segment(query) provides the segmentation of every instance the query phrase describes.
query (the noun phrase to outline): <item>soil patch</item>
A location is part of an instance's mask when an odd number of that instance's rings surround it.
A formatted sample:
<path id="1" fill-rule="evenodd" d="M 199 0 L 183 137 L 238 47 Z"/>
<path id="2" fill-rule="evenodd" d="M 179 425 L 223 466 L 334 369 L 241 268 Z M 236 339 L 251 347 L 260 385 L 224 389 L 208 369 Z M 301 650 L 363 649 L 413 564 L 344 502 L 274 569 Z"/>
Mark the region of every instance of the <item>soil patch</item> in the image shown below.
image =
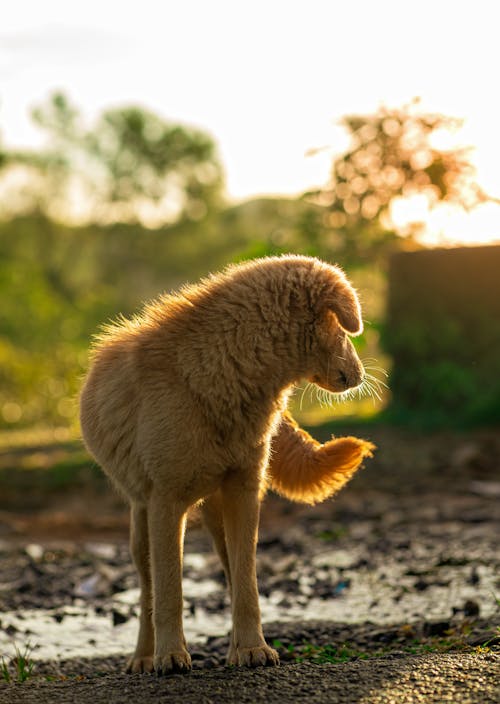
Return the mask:
<path id="1" fill-rule="evenodd" d="M 41 473 L 35 483 L 40 490 L 27 511 L 13 477 L 9 490 L 12 503 L 4 499 L 0 516 L 0 622 L 0 648 L 8 674 L 0 678 L 0 702 L 158 702 L 280 702 L 297 701 L 320 702 L 498 702 L 500 685 L 500 551 L 498 537 L 500 505 L 498 436 L 491 432 L 423 437 L 386 429 L 364 433 L 382 449 L 335 500 L 312 508 L 293 505 L 273 495 L 263 505 L 259 551 L 259 583 L 266 636 L 281 653 L 281 666 L 252 671 L 225 667 L 230 611 L 222 573 L 207 536 L 195 523 L 187 534 L 185 574 L 185 618 L 194 670 L 189 676 L 124 675 L 125 660 L 133 645 L 137 623 L 137 580 L 127 551 L 127 510 L 102 484 L 94 485 L 91 473 L 79 469 L 74 480 L 44 489 Z M 30 676 L 21 684 L 15 665 L 14 644 L 34 665 Z M 26 473 L 19 485 L 26 491 Z"/>

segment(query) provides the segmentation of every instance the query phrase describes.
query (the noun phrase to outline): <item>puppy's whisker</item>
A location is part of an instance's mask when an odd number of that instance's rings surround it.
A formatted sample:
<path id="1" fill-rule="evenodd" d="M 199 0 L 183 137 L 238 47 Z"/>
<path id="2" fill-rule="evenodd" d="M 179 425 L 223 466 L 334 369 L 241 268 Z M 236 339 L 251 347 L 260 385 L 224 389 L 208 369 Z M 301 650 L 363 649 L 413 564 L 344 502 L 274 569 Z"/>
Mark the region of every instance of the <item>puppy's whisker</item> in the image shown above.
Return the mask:
<path id="1" fill-rule="evenodd" d="M 389 375 L 382 367 L 373 367 L 369 365 L 365 365 L 365 371 L 372 372 L 376 374 L 379 374 L 387 379 Z"/>
<path id="2" fill-rule="evenodd" d="M 367 384 L 365 380 L 360 386 L 359 389 L 359 397 L 362 398 L 367 397 L 371 397 L 371 392 L 368 383 Z"/>
<path id="3" fill-rule="evenodd" d="M 302 391 L 299 402 L 299 407 L 300 411 L 302 411 L 303 395 L 304 397 L 305 390 L 305 386 L 304 388 L 300 390 Z"/>
<path id="4" fill-rule="evenodd" d="M 365 379 L 366 379 L 374 384 L 378 387 L 381 387 L 388 388 L 388 386 L 384 381 L 365 371 Z"/>
<path id="5" fill-rule="evenodd" d="M 374 382 L 366 378 L 365 383 L 366 389 L 370 390 L 370 394 L 376 393 L 381 395 L 382 394 L 382 390 L 380 386 Z"/>
<path id="6" fill-rule="evenodd" d="M 380 401 L 382 400 L 381 392 L 378 387 L 373 384 L 370 380 L 366 379 L 364 383 L 365 387 L 367 391 L 367 394 L 369 397 L 376 398 Z"/>
<path id="7" fill-rule="evenodd" d="M 361 360 L 363 364 L 378 364 L 379 360 L 377 358 L 371 357 L 367 357 L 369 358 L 364 358 Z"/>
<path id="8" fill-rule="evenodd" d="M 300 397 L 299 406 L 300 410 L 302 410 L 302 408 L 304 396 L 310 387 L 312 387 L 312 386 L 311 382 L 307 382 L 303 389 Z"/>
<path id="9" fill-rule="evenodd" d="M 361 359 L 361 361 L 365 369 L 372 371 L 377 371 L 386 377 L 389 376 L 387 372 L 384 368 L 380 366 L 378 360 L 372 357 Z"/>
<path id="10" fill-rule="evenodd" d="M 388 375 L 386 374 L 382 375 L 382 372 L 368 368 L 365 367 L 365 375 L 377 380 L 380 383 L 385 383 L 383 379 L 387 379 Z"/>

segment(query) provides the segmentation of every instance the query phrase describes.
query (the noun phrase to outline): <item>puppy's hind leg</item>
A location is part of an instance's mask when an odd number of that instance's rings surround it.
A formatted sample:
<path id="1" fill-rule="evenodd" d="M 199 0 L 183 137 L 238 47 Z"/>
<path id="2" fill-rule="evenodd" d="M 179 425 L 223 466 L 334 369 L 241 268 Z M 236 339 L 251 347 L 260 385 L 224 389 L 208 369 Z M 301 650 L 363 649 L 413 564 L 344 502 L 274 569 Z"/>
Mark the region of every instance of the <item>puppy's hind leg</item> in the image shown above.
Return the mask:
<path id="1" fill-rule="evenodd" d="M 182 562 L 184 533 L 188 506 L 182 506 L 154 487 L 148 503 L 148 519 L 151 554 L 151 565 L 153 589 L 153 619 L 155 635 L 154 668 L 158 674 L 166 674 L 173 671 L 186 672 L 191 668 L 191 659 L 187 651 L 182 624 L 183 601 L 182 596 Z"/>
<path id="2" fill-rule="evenodd" d="M 223 519 L 222 498 L 219 491 L 218 491 L 205 498 L 201 508 L 204 523 L 211 535 L 217 553 L 221 561 L 224 572 L 229 593 L 231 593 L 231 578 L 229 560 L 227 550 L 225 533 Z"/>
<path id="3" fill-rule="evenodd" d="M 213 540 L 214 546 L 222 564 L 230 597 L 232 598 L 232 582 L 223 518 L 223 512 L 222 497 L 220 491 L 216 491 L 205 499 L 201 507 L 204 523 L 211 535 Z M 233 663 L 237 662 L 237 656 L 234 641 L 234 630 L 231 632 L 229 653 L 227 657 L 228 663 Z"/>
<path id="4" fill-rule="evenodd" d="M 149 536 L 146 505 L 133 504 L 131 508 L 130 541 L 130 550 L 138 572 L 140 589 L 140 614 L 139 633 L 135 652 L 127 664 L 127 671 L 132 673 L 151 672 L 153 668 L 154 636 L 152 620 L 152 591 L 150 561 Z"/>

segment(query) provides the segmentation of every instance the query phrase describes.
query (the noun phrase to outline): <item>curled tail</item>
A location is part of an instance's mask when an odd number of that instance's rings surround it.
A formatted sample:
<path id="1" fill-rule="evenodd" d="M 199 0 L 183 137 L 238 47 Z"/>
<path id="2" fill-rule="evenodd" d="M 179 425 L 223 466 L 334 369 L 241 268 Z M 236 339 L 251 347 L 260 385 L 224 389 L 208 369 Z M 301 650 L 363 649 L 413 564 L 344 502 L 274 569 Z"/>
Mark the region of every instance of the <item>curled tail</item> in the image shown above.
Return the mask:
<path id="1" fill-rule="evenodd" d="M 375 446 L 370 442 L 353 437 L 344 437 L 331 440 L 322 445 L 301 428 L 286 411 L 276 434 L 273 438 L 271 456 L 268 469 L 268 480 L 272 488 L 287 498 L 302 503 L 313 504 L 324 500 L 339 491 L 347 482 L 360 466 L 364 457 L 371 457 Z"/>

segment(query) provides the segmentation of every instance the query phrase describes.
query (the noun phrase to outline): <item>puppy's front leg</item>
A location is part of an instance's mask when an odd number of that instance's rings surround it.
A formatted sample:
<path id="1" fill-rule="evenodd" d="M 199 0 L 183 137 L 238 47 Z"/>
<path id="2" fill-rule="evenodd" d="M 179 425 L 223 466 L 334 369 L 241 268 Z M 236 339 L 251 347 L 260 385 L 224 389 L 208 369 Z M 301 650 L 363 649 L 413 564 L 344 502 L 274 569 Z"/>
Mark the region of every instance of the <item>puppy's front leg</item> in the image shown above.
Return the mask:
<path id="1" fill-rule="evenodd" d="M 154 489 L 149 501 L 148 512 L 149 529 L 151 548 L 151 565 L 153 589 L 153 619 L 155 635 L 154 667 L 157 674 L 166 674 L 173 671 L 184 672 L 191 668 L 191 660 L 186 648 L 182 624 L 182 564 L 183 544 L 186 515 L 186 508 L 174 504 L 171 499 Z"/>
<path id="2" fill-rule="evenodd" d="M 278 653 L 267 645 L 262 632 L 256 573 L 256 552 L 260 503 L 258 486 L 246 486 L 244 479 L 236 474 L 227 478 L 222 489 L 224 526 L 230 567 L 233 623 L 232 643 L 228 659 L 229 664 L 244 665 L 252 667 L 263 665 L 276 665 L 279 661 Z"/>

